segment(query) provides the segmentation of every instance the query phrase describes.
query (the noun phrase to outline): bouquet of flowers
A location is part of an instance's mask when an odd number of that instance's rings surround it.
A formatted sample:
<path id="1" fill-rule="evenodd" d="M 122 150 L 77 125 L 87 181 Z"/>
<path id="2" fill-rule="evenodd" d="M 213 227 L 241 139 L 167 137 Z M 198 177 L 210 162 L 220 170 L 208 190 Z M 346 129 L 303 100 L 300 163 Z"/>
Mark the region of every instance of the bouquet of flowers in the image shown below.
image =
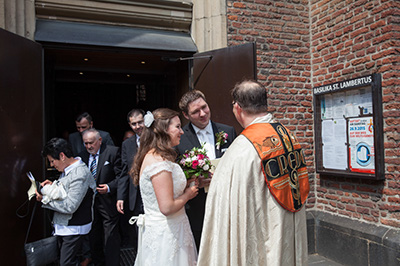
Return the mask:
<path id="1" fill-rule="evenodd" d="M 228 134 L 223 131 L 219 132 L 215 134 L 216 138 L 216 144 L 215 142 L 216 148 L 216 149 L 220 149 L 221 146 L 226 143 L 228 138 Z"/>
<path id="2" fill-rule="evenodd" d="M 201 148 L 195 147 L 189 151 L 186 151 L 181 157 L 179 163 L 183 170 L 187 179 L 191 179 L 194 175 L 196 178 L 201 175 L 206 178 L 208 178 L 210 173 L 209 172 L 211 169 L 211 162 L 209 158 L 206 153 L 206 150 L 204 149 L 204 145 L 202 145 Z"/>

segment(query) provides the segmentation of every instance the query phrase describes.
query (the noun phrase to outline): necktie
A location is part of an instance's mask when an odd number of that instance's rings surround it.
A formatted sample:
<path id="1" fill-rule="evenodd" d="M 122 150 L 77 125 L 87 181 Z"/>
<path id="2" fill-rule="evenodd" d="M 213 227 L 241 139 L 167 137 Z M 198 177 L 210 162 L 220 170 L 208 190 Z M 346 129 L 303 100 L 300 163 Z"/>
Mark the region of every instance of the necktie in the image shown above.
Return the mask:
<path id="1" fill-rule="evenodd" d="M 96 181 L 97 166 L 96 159 L 97 153 L 96 155 L 92 155 L 93 160 L 92 161 L 90 166 L 90 170 L 95 181 Z"/>
<path id="2" fill-rule="evenodd" d="M 206 132 L 202 130 L 201 129 L 198 133 L 200 144 L 207 143 L 207 139 Z"/>
<path id="3" fill-rule="evenodd" d="M 204 130 L 200 130 L 202 131 L 199 131 L 199 139 L 201 144 L 205 143 L 204 144 L 204 148 L 206 149 L 208 157 L 212 160 L 213 159 L 215 159 L 215 152 L 214 148 L 210 142 L 209 137 L 207 133 L 208 132 Z"/>

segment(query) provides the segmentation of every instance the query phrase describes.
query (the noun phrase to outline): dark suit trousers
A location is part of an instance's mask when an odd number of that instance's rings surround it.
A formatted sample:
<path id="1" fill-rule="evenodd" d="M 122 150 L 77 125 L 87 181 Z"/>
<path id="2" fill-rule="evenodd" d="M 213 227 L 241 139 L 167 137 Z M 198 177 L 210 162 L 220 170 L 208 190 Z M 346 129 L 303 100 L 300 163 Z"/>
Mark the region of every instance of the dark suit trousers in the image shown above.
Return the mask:
<path id="1" fill-rule="evenodd" d="M 104 206 L 100 203 L 99 199 L 96 198 L 94 206 L 94 220 L 92 225 L 92 229 L 90 233 L 90 241 L 92 257 L 94 265 L 114 265 L 119 266 L 120 252 L 120 247 L 119 218 L 118 211 L 110 215 Z"/>
<path id="2" fill-rule="evenodd" d="M 74 266 L 79 265 L 80 262 L 78 258 L 78 253 L 81 249 L 82 242 L 85 235 L 73 235 L 69 236 L 58 236 L 57 238 L 60 249 L 60 264 L 61 266 L 65 266 L 69 265 Z"/>
<path id="3" fill-rule="evenodd" d="M 207 195 L 202 187 L 199 191 L 198 195 L 194 198 L 188 201 L 185 207 L 186 208 L 186 212 L 189 219 L 190 224 L 196 245 L 198 251 L 199 249 L 201 239 L 205 210 L 205 204 Z"/>
<path id="4" fill-rule="evenodd" d="M 124 214 L 120 214 L 120 228 L 121 238 L 122 248 L 132 248 L 136 250 L 137 250 L 138 237 L 137 232 L 137 227 L 135 223 L 135 225 L 131 225 L 130 226 L 129 221 L 132 216 L 136 216 L 139 214 L 134 212 L 130 210 L 129 207 L 129 203 L 128 201 L 124 201 Z"/>

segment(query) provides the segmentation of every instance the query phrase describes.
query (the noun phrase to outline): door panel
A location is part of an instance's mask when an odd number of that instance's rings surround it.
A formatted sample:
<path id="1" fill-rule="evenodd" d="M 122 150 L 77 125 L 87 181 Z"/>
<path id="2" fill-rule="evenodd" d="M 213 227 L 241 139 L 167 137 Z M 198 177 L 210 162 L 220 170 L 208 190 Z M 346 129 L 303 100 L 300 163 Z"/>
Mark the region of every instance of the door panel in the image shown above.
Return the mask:
<path id="1" fill-rule="evenodd" d="M 43 143 L 43 127 L 42 118 L 43 114 L 42 99 L 42 54 L 41 45 L 1 29 L 0 30 L 0 122 L 1 126 L 0 135 L 0 178 L 1 182 L 0 203 L 0 212 L 3 217 L 0 221 L 0 226 L 2 233 L 0 244 L 0 260 L 3 265 L 25 265 L 25 259 L 22 252 L 25 236 L 29 220 L 29 216 L 23 219 L 16 217 L 16 210 L 27 198 L 27 191 L 30 186 L 30 182 L 25 173 L 30 170 L 38 180 L 42 182 L 43 170 L 43 161 L 40 154 Z M 40 239 L 43 235 L 43 227 L 42 212 L 38 206 L 28 241 Z M 34 198 L 30 207 L 32 209 Z"/>
<path id="2" fill-rule="evenodd" d="M 243 129 L 236 120 L 232 112 L 231 100 L 230 92 L 236 83 L 246 79 L 251 79 L 256 80 L 256 50 L 255 43 L 250 43 L 246 44 L 195 54 L 193 62 L 193 87 L 201 91 L 206 95 L 207 101 L 211 110 L 212 121 L 218 122 L 234 126 L 238 135 Z"/>

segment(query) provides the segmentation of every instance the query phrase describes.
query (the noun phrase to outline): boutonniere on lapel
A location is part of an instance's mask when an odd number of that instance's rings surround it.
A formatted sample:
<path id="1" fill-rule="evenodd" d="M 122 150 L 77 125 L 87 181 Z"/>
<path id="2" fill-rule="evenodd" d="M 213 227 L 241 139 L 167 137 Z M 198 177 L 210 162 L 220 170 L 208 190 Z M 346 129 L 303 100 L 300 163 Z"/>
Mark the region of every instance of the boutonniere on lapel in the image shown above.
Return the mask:
<path id="1" fill-rule="evenodd" d="M 218 149 L 219 150 L 222 145 L 226 143 L 228 138 L 228 134 L 223 131 L 221 131 L 215 134 L 216 138 L 216 144 L 215 142 L 216 149 Z"/>

